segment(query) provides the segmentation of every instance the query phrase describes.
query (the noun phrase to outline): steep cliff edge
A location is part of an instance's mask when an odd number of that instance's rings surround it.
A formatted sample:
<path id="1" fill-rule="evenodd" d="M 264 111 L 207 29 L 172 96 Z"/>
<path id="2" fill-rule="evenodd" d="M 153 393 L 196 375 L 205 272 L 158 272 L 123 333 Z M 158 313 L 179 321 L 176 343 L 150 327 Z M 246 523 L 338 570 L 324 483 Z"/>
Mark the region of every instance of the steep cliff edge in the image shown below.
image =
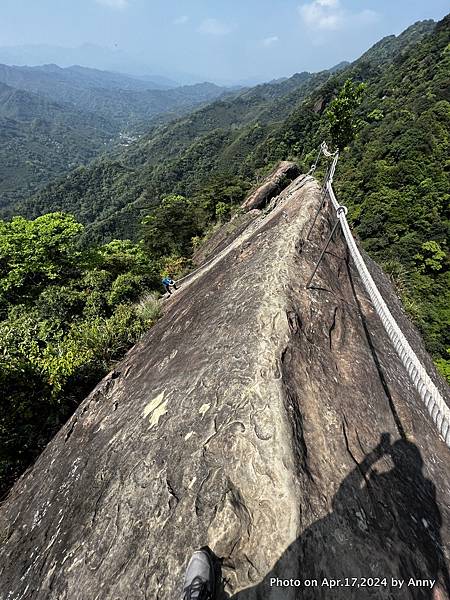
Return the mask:
<path id="1" fill-rule="evenodd" d="M 0 510 L 0 596 L 2 600 L 60 600 L 177 599 L 185 566 L 193 549 L 206 543 L 222 558 L 226 593 L 239 600 L 309 598 L 446 598 L 450 544 L 450 452 L 440 439 L 347 259 L 346 247 L 338 234 L 309 290 L 304 288 L 329 230 L 330 215 L 322 215 L 309 242 L 304 240 L 320 198 L 317 183 L 311 178 L 297 178 L 279 197 L 271 213 L 253 212 L 254 218 L 200 270 L 184 281 L 180 290 L 165 305 L 163 317 L 114 370 L 95 389 L 43 453 L 34 467 L 19 480 Z M 271 578 L 318 579 L 326 578 L 378 577 L 388 579 L 377 587 L 339 588 L 271 585 Z M 432 365 L 382 273 L 373 266 L 374 275 L 405 332 L 433 376 Z M 392 578 L 441 580 L 434 586 L 392 588 Z"/>

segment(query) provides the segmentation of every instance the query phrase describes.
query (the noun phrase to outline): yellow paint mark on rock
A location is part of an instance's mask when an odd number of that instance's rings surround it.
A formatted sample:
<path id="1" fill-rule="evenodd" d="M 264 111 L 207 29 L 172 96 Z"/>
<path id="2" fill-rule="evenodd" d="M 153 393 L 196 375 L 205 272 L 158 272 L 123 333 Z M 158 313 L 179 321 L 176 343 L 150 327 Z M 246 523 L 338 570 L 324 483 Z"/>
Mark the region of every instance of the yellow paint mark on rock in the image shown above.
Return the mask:
<path id="1" fill-rule="evenodd" d="M 201 406 L 199 411 L 202 416 L 203 417 L 209 409 L 210 409 L 211 405 L 209 402 L 208 404 L 204 404 Z"/>
<path id="2" fill-rule="evenodd" d="M 167 401 L 166 399 L 163 403 L 158 406 L 152 414 L 150 421 L 150 428 L 157 426 L 161 417 L 162 416 L 168 412 L 167 407 Z"/>
<path id="3" fill-rule="evenodd" d="M 164 396 L 165 392 L 163 390 L 159 395 L 152 400 L 144 409 L 143 414 L 144 417 L 146 417 L 150 414 L 162 403 Z"/>
<path id="4" fill-rule="evenodd" d="M 186 441 L 191 438 L 193 434 L 194 436 L 194 431 L 192 431 L 187 434 L 186 435 L 184 438 L 185 442 Z"/>
<path id="5" fill-rule="evenodd" d="M 167 409 L 167 400 L 164 401 L 164 396 L 165 392 L 163 391 L 146 406 L 143 411 L 143 417 L 149 417 L 150 424 L 150 428 L 157 426 L 161 417 L 168 412 Z"/>

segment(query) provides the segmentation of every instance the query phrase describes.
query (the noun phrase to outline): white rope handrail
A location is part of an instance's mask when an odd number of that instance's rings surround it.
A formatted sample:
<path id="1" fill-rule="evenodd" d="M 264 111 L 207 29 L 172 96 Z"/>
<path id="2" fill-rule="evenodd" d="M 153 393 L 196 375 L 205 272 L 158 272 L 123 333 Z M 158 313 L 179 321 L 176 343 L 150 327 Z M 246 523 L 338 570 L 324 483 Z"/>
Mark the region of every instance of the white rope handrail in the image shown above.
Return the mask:
<path id="1" fill-rule="evenodd" d="M 325 157 L 333 159 L 326 183 L 326 189 L 337 215 L 345 239 L 351 255 L 365 288 L 384 327 L 414 386 L 418 392 L 439 432 L 446 444 L 450 447 L 450 409 L 434 383 L 407 340 L 380 293 L 369 271 L 353 237 L 346 216 L 347 210 L 343 210 L 336 198 L 332 185 L 334 175 L 339 156 L 338 152 L 330 153 L 325 143 L 321 143 L 321 151 Z"/>

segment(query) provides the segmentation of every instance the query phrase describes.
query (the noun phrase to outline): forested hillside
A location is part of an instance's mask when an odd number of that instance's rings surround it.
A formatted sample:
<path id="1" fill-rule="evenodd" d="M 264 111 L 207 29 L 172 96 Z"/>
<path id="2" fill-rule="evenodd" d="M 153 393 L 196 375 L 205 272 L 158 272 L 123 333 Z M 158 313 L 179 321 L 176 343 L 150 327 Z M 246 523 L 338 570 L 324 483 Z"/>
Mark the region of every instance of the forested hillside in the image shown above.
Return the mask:
<path id="1" fill-rule="evenodd" d="M 170 271 L 176 276 L 214 225 L 229 218 L 251 188 L 281 159 L 295 160 L 306 172 L 314 158 L 321 140 L 331 142 L 329 113 L 331 104 L 347 80 L 365 84 L 362 100 L 354 117 L 354 138 L 342 151 L 335 183 L 341 202 L 349 206 L 352 225 L 364 248 L 389 272 L 406 309 L 420 329 L 441 373 L 450 379 L 450 265 L 448 247 L 449 214 L 450 64 L 449 16 L 438 24 L 428 21 L 414 25 L 399 36 L 384 39 L 349 66 L 316 74 L 303 73 L 281 82 L 262 85 L 215 102 L 168 124 L 155 125 L 149 134 L 122 151 L 71 172 L 25 202 L 16 204 L 16 212 L 26 217 L 2 223 L 3 238 L 0 255 L 0 298 L 2 314 L 0 384 L 7 390 L 0 433 L 6 440 L 0 462 L 4 482 L 10 481 L 32 459 L 100 373 L 137 337 L 154 318 L 152 301 L 139 304 L 140 296 L 157 288 L 159 275 Z M 30 260 L 31 246 L 40 248 L 38 264 Z"/>
<path id="2" fill-rule="evenodd" d="M 0 64 L 0 82 L 15 88 L 35 93 L 56 102 L 68 103 L 78 110 L 95 114 L 113 120 L 117 126 L 135 131 L 143 129 L 150 118 L 165 113 L 177 114 L 186 109 L 192 109 L 196 104 L 211 101 L 225 93 L 226 89 L 210 83 L 204 83 L 161 90 L 158 85 L 128 76 L 75 66 L 62 69 L 56 65 L 45 65 L 41 67 L 19 67 Z"/>
<path id="3" fill-rule="evenodd" d="M 78 111 L 71 104 L 52 101 L 36 94 L 16 89 L 0 83 L 0 208 L 6 208 L 22 198 L 32 194 L 46 183 L 81 164 L 87 164 L 100 153 L 112 146 L 112 140 L 117 139 L 120 129 L 112 120 L 90 113 Z"/>
<path id="4" fill-rule="evenodd" d="M 448 17 L 437 25 L 435 33 L 403 55 L 398 56 L 390 66 L 375 78 L 368 78 L 365 99 L 361 107 L 361 130 L 348 151 L 344 152 L 336 183 L 342 200 L 349 206 L 351 219 L 364 247 L 392 277 L 406 309 L 423 333 L 429 350 L 435 357 L 443 375 L 450 381 L 450 261 L 449 249 L 450 217 L 450 21 Z"/>
<path id="5" fill-rule="evenodd" d="M 325 110 L 328 103 L 348 76 L 363 80 L 377 80 L 396 58 L 403 55 L 434 27 L 433 21 L 425 21 L 412 26 L 398 37 L 391 36 L 378 43 L 359 60 L 337 71 L 331 70 L 316 74 L 300 73 L 280 83 L 264 84 L 238 94 L 235 98 L 222 99 L 171 123 L 153 128 L 148 134 L 110 161 L 105 161 L 77 172 L 72 176 L 55 182 L 18 209 L 20 213 L 29 216 L 36 216 L 50 210 L 66 210 L 72 212 L 86 224 L 89 241 L 100 241 L 134 234 L 139 218 L 135 208 L 158 202 L 164 194 L 175 192 L 192 197 L 203 193 L 202 188 L 209 185 L 215 177 L 229 176 L 243 178 L 250 184 L 258 173 L 268 171 L 278 159 L 293 158 L 306 166 L 305 159 L 326 130 Z M 84 219 L 85 195 L 87 188 L 95 197 L 99 220 Z M 117 180 L 105 186 L 103 173 L 107 171 L 110 177 L 115 167 L 118 171 Z M 86 188 L 77 184 L 80 178 L 89 183 Z M 123 170 L 129 171 L 128 176 L 123 178 Z M 131 195 L 136 202 L 129 205 Z"/>
<path id="6" fill-rule="evenodd" d="M 448 288 L 448 218 L 449 54 L 449 17 L 436 25 L 430 21 L 415 24 L 398 37 L 391 36 L 379 42 L 354 63 L 335 73 L 301 74 L 280 83 L 258 86 L 233 98 L 218 101 L 170 124 L 161 126 L 117 157 L 115 162 L 104 161 L 93 167 L 79 170 L 71 176 L 53 184 L 20 210 L 30 217 L 49 210 L 71 211 L 87 225 L 85 239 L 88 243 L 118 237 L 139 237 L 139 220 L 166 194 L 178 192 L 208 211 L 205 225 L 215 217 L 216 204 L 220 202 L 228 205 L 239 202 L 250 185 L 279 159 L 295 159 L 307 170 L 317 146 L 327 135 L 327 105 L 347 78 L 365 82 L 366 88 L 358 116 L 358 134 L 350 146 L 343 151 L 336 183 L 343 202 L 349 205 L 354 225 L 366 249 L 392 273 L 409 312 L 420 326 L 432 351 L 445 372 L 448 367 L 449 329 Z M 225 180 L 234 193 L 223 192 Z"/>
<path id="7" fill-rule="evenodd" d="M 91 88 L 128 90 L 167 89 L 162 86 L 149 80 L 144 80 L 123 74 L 84 67 L 78 65 L 62 68 L 55 64 L 46 64 L 39 66 L 13 66 L 0 64 L 0 80 L 5 83 L 14 87 L 54 97 L 59 95 L 61 100 L 67 99 L 67 94 L 73 94 L 76 89 L 81 90 Z"/>
<path id="8" fill-rule="evenodd" d="M 9 209 L 17 202 L 30 196 L 54 179 L 78 167 L 89 164 L 96 156 L 130 144 L 159 121 L 167 121 L 226 93 L 225 89 L 208 83 L 169 89 L 149 89 L 151 83 L 122 75 L 77 67 L 62 69 L 54 64 L 41 67 L 12 67 L 0 64 L 0 209 L 3 215 L 11 216 L 15 212 Z"/>

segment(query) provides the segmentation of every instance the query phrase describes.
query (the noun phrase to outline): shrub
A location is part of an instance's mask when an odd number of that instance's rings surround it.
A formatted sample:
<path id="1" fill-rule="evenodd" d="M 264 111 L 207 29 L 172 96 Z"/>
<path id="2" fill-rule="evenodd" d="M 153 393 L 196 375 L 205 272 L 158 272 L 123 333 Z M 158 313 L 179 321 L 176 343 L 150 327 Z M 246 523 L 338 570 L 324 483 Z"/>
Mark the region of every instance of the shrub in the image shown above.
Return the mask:
<path id="1" fill-rule="evenodd" d="M 330 103 L 326 113 L 329 122 L 331 139 L 334 145 L 342 150 L 346 146 L 352 141 L 359 124 L 355 118 L 355 111 L 361 103 L 365 87 L 363 83 L 357 84 L 353 83 L 351 79 L 347 79 L 336 98 Z"/>
<path id="2" fill-rule="evenodd" d="M 438 358 L 435 362 L 437 368 L 440 373 L 446 381 L 450 384 L 450 359 Z M 450 349 L 447 349 L 447 353 L 450 357 Z"/>
<path id="3" fill-rule="evenodd" d="M 216 206 L 216 210 L 215 211 L 217 220 L 222 222 L 228 219 L 230 215 L 231 207 L 227 204 L 223 202 L 218 202 Z"/>
<path id="4" fill-rule="evenodd" d="M 440 271 L 443 267 L 443 263 L 446 258 L 446 254 L 442 249 L 438 242 L 432 240 L 423 243 L 421 246 L 421 252 L 416 254 L 414 257 L 418 263 L 420 271 Z"/>
<path id="5" fill-rule="evenodd" d="M 81 287 L 86 289 L 89 291 L 95 290 L 96 291 L 103 292 L 107 291 L 110 287 L 114 277 L 108 270 L 98 268 L 94 268 L 85 272 L 80 282 Z"/>
<path id="6" fill-rule="evenodd" d="M 161 315 L 161 303 L 159 299 L 159 294 L 156 292 L 145 293 L 137 305 L 136 309 L 138 317 L 142 320 L 143 324 L 147 327 L 151 326 Z"/>
<path id="7" fill-rule="evenodd" d="M 161 204 L 153 209 L 151 213 L 142 222 L 142 228 L 145 246 L 149 253 L 156 258 L 173 254 L 187 255 L 192 252 L 191 239 L 202 232 L 204 218 L 198 208 L 193 205 L 191 201 L 180 195 L 170 195 L 163 198 Z"/>
<path id="8" fill-rule="evenodd" d="M 108 302 L 111 306 L 115 306 L 124 303 L 136 300 L 142 291 L 143 287 L 143 277 L 132 273 L 123 273 L 125 274 L 118 275 L 111 287 L 111 290 L 108 296 Z"/>
<path id="9" fill-rule="evenodd" d="M 186 257 L 180 256 L 173 254 L 173 255 L 165 257 L 160 261 L 161 268 L 160 272 L 162 277 L 170 275 L 175 278 L 179 278 L 189 271 L 190 268 L 192 268 L 192 261 Z"/>

